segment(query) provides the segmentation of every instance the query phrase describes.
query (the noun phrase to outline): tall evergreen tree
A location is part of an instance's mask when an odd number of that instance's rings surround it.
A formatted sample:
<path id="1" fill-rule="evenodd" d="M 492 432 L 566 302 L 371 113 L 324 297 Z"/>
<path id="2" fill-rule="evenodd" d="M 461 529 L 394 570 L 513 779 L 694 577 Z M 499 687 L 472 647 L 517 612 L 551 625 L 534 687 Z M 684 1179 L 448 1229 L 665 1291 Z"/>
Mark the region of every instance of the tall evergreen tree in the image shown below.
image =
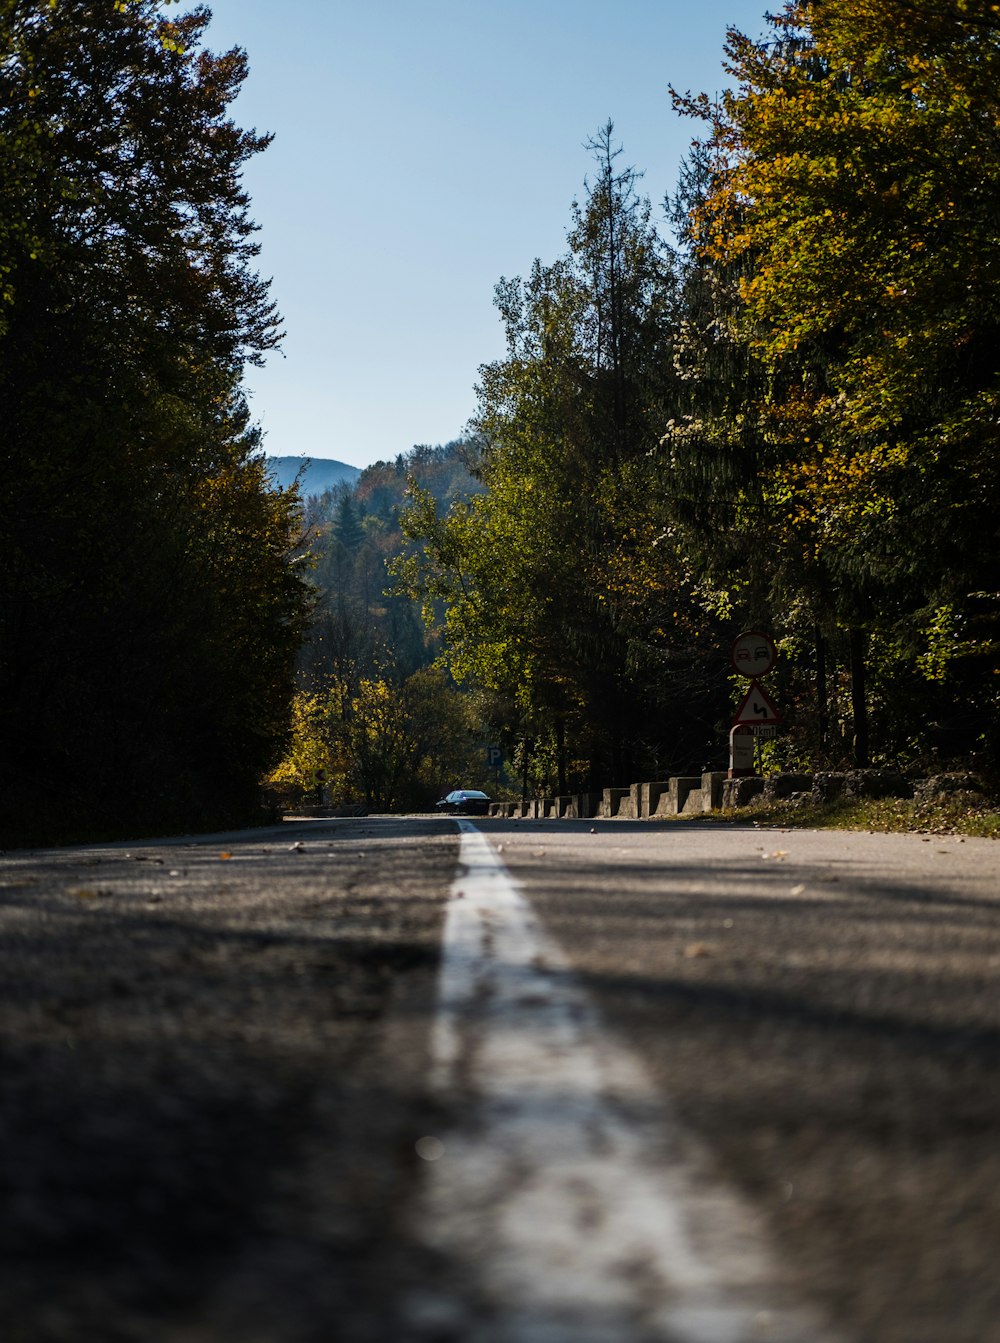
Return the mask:
<path id="1" fill-rule="evenodd" d="M 508 356 L 482 369 L 475 427 L 484 445 L 478 472 L 487 490 L 439 520 L 430 498 L 417 492 L 406 525 L 424 543 L 425 565 L 412 561 L 409 582 L 447 603 L 446 636 L 455 673 L 503 694 L 519 706 L 523 735 L 554 740 L 561 787 L 570 773 L 581 783 L 631 777 L 635 769 L 703 764 L 717 713 L 716 683 L 704 672 L 697 617 L 682 564 L 659 525 L 648 455 L 656 449 L 672 393 L 670 311 L 673 277 L 633 169 L 619 167 L 610 122 L 589 145 L 598 170 L 582 202 L 574 205 L 566 255 L 548 267 L 537 261 L 527 279 L 501 280 L 496 301 L 506 329 Z M 669 712 L 683 693 L 686 733 Z"/>

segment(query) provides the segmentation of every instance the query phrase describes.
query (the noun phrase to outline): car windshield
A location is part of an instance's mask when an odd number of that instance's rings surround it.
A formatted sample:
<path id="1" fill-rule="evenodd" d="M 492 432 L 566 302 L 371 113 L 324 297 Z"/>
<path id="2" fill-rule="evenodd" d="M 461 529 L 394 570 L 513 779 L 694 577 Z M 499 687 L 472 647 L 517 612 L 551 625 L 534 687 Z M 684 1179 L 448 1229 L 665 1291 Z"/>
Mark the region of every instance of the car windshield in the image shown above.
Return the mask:
<path id="1" fill-rule="evenodd" d="M 468 799 L 484 799 L 488 796 L 483 792 L 475 790 L 464 790 L 458 795 Z"/>

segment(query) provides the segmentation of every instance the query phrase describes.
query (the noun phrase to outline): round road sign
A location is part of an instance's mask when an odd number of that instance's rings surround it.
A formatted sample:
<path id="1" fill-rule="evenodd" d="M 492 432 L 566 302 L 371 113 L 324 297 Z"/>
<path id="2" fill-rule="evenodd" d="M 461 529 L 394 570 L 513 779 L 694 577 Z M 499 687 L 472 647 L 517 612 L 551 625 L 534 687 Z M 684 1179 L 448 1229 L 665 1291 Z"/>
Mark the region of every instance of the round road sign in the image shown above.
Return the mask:
<path id="1" fill-rule="evenodd" d="M 740 674 L 749 678 L 754 678 L 765 675 L 775 666 L 777 655 L 775 645 L 769 635 L 758 631 L 749 631 L 741 634 L 733 643 L 730 656 L 733 668 Z"/>

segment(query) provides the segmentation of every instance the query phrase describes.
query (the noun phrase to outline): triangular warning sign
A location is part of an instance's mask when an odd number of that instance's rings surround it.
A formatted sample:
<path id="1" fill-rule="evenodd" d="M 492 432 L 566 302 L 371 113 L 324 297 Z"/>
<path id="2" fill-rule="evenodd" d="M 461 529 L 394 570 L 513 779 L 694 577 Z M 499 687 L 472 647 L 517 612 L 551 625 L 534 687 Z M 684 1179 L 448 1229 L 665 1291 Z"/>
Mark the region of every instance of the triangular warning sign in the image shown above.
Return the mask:
<path id="1" fill-rule="evenodd" d="M 753 724 L 775 724 L 781 721 L 781 713 L 756 679 L 751 681 L 749 690 L 740 704 L 732 721 L 732 725 Z"/>

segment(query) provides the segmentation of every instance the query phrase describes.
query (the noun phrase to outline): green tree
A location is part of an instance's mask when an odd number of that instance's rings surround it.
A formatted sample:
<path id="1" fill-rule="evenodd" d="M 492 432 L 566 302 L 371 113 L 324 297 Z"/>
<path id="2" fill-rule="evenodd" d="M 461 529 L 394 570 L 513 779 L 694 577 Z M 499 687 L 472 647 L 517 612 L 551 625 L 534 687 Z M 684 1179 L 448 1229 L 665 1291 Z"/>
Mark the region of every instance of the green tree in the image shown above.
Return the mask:
<path id="1" fill-rule="evenodd" d="M 785 589 L 777 603 L 784 620 L 795 606 L 795 574 L 812 618 L 845 635 L 854 672 L 859 754 L 865 753 L 861 679 L 869 671 L 876 746 L 882 753 L 912 749 L 914 711 L 955 728 L 937 743 L 953 752 L 995 735 L 997 620 L 996 462 L 992 445 L 997 406 L 997 212 L 1000 165 L 996 142 L 998 19 L 990 4 L 848 0 L 842 5 L 792 4 L 773 22 L 775 41 L 758 43 L 731 32 L 727 51 L 738 88 L 717 106 L 688 104 L 708 119 L 713 181 L 694 223 L 701 256 L 710 268 L 736 279 L 737 301 L 727 314 L 731 329 L 757 362 L 766 392 L 764 407 L 744 406 L 764 429 L 757 442 L 755 482 Z"/>
<path id="2" fill-rule="evenodd" d="M 360 678 L 354 691 L 332 677 L 320 692 L 298 692 L 293 700 L 293 732 L 285 756 L 266 781 L 284 803 L 293 803 L 314 798 L 316 770 L 324 770 L 327 779 L 326 796 L 335 807 L 360 803 L 376 811 L 424 810 L 458 782 L 475 776 L 476 765 L 482 769 L 473 708 L 469 696 L 460 692 L 439 669 L 423 668 L 399 684 L 383 678 Z"/>
<path id="3" fill-rule="evenodd" d="M 361 546 L 365 538 L 365 533 L 362 523 L 362 515 L 351 494 L 346 491 L 337 504 L 331 528 L 332 537 L 350 554 L 354 554 Z"/>
<path id="4" fill-rule="evenodd" d="M 419 445 L 390 462 L 378 462 L 365 469 L 352 487 L 343 487 L 307 504 L 309 548 L 314 567 L 310 575 L 318 594 L 316 616 L 300 662 L 300 683 L 315 689 L 331 673 L 350 684 L 353 693 L 362 677 L 387 677 L 399 683 L 434 662 L 440 649 L 421 621 L 419 606 L 404 593 L 391 589 L 387 566 L 409 547 L 398 522 L 411 472 L 438 500 L 450 502 L 481 490 L 470 474 L 469 465 L 479 458 L 477 445 L 470 439 L 437 446 Z"/>
<path id="5" fill-rule="evenodd" d="M 258 441 L 239 386 L 243 368 L 273 348 L 281 334 L 266 284 L 252 268 L 257 249 L 240 170 L 268 139 L 239 129 L 227 115 L 247 68 L 241 51 L 213 55 L 199 47 L 208 11 L 167 19 L 152 0 L 14 0 L 4 5 L 0 73 L 0 234 L 3 304 L 0 338 L 0 734 L 14 778 L 15 807 L 38 815 L 40 799 L 60 799 L 67 826 L 97 827 L 184 823 L 250 813 L 260 775 L 280 747 L 308 594 L 294 567 L 299 526 L 296 497 L 268 490 Z"/>
<path id="6" fill-rule="evenodd" d="M 403 527 L 424 547 L 397 570 L 409 589 L 445 606 L 444 635 L 451 667 L 459 678 L 510 698 L 520 716 L 519 735 L 556 740 L 557 786 L 605 783 L 611 776 L 628 779 L 638 767 L 662 769 L 704 760 L 718 710 L 717 680 L 704 672 L 703 613 L 696 609 L 682 559 L 659 524 L 655 477 L 649 468 L 673 394 L 670 312 L 674 279 L 633 168 L 619 169 L 610 122 L 589 145 L 598 169 L 583 202 L 574 205 L 566 255 L 548 267 L 537 261 L 527 279 L 500 280 L 495 297 L 506 332 L 508 356 L 482 369 L 475 429 L 483 445 L 477 473 L 486 491 L 439 517 L 431 494 L 414 487 Z M 683 695 L 685 726 L 669 711 Z"/>

